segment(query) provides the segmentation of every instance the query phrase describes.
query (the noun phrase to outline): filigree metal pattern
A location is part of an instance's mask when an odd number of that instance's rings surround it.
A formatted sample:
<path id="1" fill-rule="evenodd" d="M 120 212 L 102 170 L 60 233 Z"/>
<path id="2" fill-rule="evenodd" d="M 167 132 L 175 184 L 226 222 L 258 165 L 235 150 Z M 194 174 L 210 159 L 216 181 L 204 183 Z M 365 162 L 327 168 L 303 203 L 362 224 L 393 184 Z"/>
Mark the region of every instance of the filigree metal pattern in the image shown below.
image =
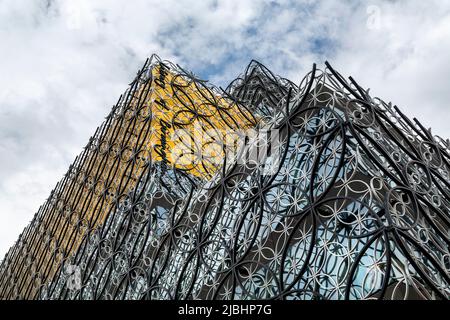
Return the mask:
<path id="1" fill-rule="evenodd" d="M 0 298 L 5 299 L 404 299 L 448 299 L 450 295 L 450 143 L 432 134 L 415 119 L 411 121 L 395 106 L 373 97 L 351 78 L 348 82 L 327 63 L 323 70 L 313 67 L 299 85 L 273 74 L 258 62 L 252 61 L 243 74 L 222 91 L 177 66 L 152 56 L 52 193 L 3 260 L 0 269 Z M 271 133 L 254 137 L 248 131 Z M 249 157 L 256 149 L 258 157 Z"/>

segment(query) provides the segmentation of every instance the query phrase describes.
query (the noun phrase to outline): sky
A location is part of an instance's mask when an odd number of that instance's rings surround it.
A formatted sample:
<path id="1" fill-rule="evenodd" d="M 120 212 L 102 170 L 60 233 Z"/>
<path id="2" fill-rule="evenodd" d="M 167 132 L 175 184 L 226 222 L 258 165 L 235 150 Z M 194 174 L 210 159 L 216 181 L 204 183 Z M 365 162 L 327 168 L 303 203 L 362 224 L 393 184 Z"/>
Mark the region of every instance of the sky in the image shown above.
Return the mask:
<path id="1" fill-rule="evenodd" d="M 155 1 L 69 0 L 0 0 L 0 260 L 17 238 L 85 145 L 147 58 L 153 53 L 179 64 L 201 78 L 223 87 L 242 72 L 251 59 L 259 60 L 274 72 L 298 83 L 315 62 L 323 69 L 326 59 L 344 76 L 352 76 L 362 87 L 371 89 L 371 95 L 396 104 L 409 118 L 416 117 L 427 127 L 432 127 L 432 132 L 446 139 L 450 137 L 450 62 L 450 0 L 371 1 L 331 0 L 315 1 L 307 0 L 285 1 L 225 0 L 207 1 L 159 0 Z"/>

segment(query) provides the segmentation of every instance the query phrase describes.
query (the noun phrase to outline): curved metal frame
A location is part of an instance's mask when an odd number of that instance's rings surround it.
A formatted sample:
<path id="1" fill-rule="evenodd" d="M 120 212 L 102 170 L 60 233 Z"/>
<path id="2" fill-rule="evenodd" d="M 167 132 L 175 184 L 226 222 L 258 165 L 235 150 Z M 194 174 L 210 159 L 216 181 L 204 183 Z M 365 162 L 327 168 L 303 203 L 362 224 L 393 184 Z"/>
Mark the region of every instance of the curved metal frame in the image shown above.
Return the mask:
<path id="1" fill-rule="evenodd" d="M 177 66 L 153 56 L 147 62 L 62 180 L 8 253 L 0 266 L 0 298 L 5 299 L 31 298 L 40 299 L 448 299 L 450 295 L 450 167 L 449 142 L 433 135 L 415 119 L 413 124 L 397 107 L 373 97 L 350 77 L 349 83 L 327 63 L 324 71 L 314 67 L 298 85 L 276 76 L 260 63 L 252 61 L 243 74 L 222 91 Z M 197 141 L 191 129 L 196 121 L 202 123 L 202 130 L 215 129 L 219 137 L 224 129 L 238 132 L 242 127 L 277 131 L 280 140 L 275 144 L 268 142 L 277 157 L 276 165 L 267 173 L 270 156 L 250 165 L 228 155 L 229 150 L 213 137 L 205 143 L 189 145 L 188 154 L 202 154 L 205 144 L 220 143 L 222 150 L 219 162 L 203 157 L 191 166 L 182 166 L 165 158 L 165 150 L 155 155 L 154 148 L 164 148 L 162 138 L 159 145 L 148 146 L 155 127 L 154 107 L 158 93 L 165 92 L 168 100 L 180 107 L 164 125 L 186 130 L 180 141 Z M 74 278 L 73 269 L 66 266 L 76 266 L 80 272 L 79 286 L 74 289 L 67 284 Z"/>

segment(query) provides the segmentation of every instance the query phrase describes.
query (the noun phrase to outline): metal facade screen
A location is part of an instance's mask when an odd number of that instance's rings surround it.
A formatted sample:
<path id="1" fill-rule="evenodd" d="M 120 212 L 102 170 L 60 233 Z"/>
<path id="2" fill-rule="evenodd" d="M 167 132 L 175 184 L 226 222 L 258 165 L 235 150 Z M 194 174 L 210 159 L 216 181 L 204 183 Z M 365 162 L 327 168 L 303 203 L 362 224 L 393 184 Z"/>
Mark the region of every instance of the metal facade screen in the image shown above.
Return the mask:
<path id="1" fill-rule="evenodd" d="M 275 75 L 259 63 L 252 61 L 243 74 L 222 91 L 175 65 L 152 56 L 110 113 L 2 261 L 0 268 L 0 299 L 448 299 L 450 295 L 450 142 L 434 136 L 415 119 L 411 121 L 395 106 L 373 97 L 351 78 L 348 82 L 327 63 L 324 69 L 313 68 L 298 85 Z"/>

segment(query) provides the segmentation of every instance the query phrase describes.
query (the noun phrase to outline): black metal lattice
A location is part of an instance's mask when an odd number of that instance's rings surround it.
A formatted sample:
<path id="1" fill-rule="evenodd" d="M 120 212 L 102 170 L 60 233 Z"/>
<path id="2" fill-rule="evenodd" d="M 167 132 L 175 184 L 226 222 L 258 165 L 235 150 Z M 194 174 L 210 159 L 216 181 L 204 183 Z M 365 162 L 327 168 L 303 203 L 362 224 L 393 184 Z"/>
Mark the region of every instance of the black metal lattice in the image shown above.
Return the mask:
<path id="1" fill-rule="evenodd" d="M 450 143 L 434 136 L 415 119 L 411 121 L 396 107 L 370 95 L 351 78 L 349 83 L 327 63 L 323 71 L 314 67 L 298 85 L 274 75 L 260 63 L 253 61 L 242 75 L 223 90 L 211 86 L 175 65 L 152 56 L 52 193 L 3 260 L 0 269 L 0 298 L 73 299 L 448 299 L 450 295 Z M 161 131 L 183 129 L 179 142 L 193 141 L 184 152 L 199 156 L 193 165 L 179 165 L 175 158 L 167 158 L 169 136 L 162 138 Z M 230 149 L 223 143 L 224 132 L 241 132 L 240 146 Z M 194 123 L 201 123 L 201 132 L 216 131 L 198 145 Z M 220 145 L 219 156 L 205 156 L 205 145 Z M 257 141 L 247 134 L 248 129 L 258 133 Z M 257 158 L 247 157 L 257 149 Z M 152 146 L 152 135 L 159 136 Z M 156 113 L 155 105 L 164 113 Z"/>

